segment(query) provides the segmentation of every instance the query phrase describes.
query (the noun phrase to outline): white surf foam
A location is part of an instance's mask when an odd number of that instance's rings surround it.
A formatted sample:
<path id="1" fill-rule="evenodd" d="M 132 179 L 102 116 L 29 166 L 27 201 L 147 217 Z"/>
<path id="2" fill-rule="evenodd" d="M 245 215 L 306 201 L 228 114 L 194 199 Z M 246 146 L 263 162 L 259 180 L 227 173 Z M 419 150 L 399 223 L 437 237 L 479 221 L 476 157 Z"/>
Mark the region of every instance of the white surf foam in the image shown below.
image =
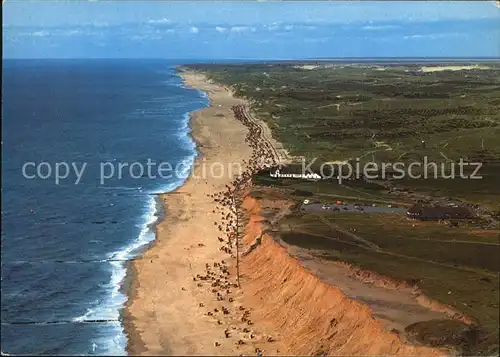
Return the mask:
<path id="1" fill-rule="evenodd" d="M 180 139 L 184 140 L 190 150 L 192 150 L 193 154 L 196 155 L 196 144 L 191 135 L 192 131 L 190 125 L 190 120 L 191 112 L 188 112 L 183 115 L 183 119 L 182 126 L 178 129 L 178 133 L 177 135 Z"/>
<path id="2" fill-rule="evenodd" d="M 110 292 L 104 300 L 96 304 L 93 308 L 89 308 L 84 315 L 74 318 L 73 321 L 80 322 L 87 320 L 115 320 L 106 325 L 106 334 L 91 342 L 92 346 L 91 353 L 97 355 L 126 355 L 127 337 L 123 327 L 119 321 L 120 311 L 127 301 L 128 297 L 120 291 L 126 276 L 125 261 L 134 258 L 148 244 L 156 238 L 152 227 L 158 220 L 158 203 L 154 194 L 170 192 L 181 186 L 189 176 L 195 160 L 198 155 L 196 144 L 192 138 L 189 123 L 191 111 L 183 114 L 184 124 L 179 133 L 192 150 L 193 154 L 182 158 L 178 180 L 171 182 L 157 190 L 148 192 L 146 210 L 143 216 L 143 223 L 137 239 L 119 251 L 108 255 L 108 259 L 117 260 L 110 262 L 111 278 L 109 283 L 105 286 Z M 197 90 L 201 98 L 206 100 L 204 107 L 208 105 L 208 95 L 203 91 Z M 108 189 L 137 190 L 137 188 L 123 187 L 108 187 Z M 180 81 L 179 86 L 184 87 L 184 83 Z"/>
<path id="3" fill-rule="evenodd" d="M 196 89 L 201 97 L 204 99 L 206 99 L 208 102 L 210 98 L 209 97 L 207 93 L 207 92 L 204 91 L 199 89 Z"/>
<path id="4" fill-rule="evenodd" d="M 119 321 L 120 314 L 120 310 L 127 301 L 127 296 L 120 291 L 126 276 L 126 272 L 125 261 L 131 259 L 137 255 L 140 249 L 155 239 L 155 235 L 151 228 L 158 218 L 157 213 L 157 204 L 154 195 L 147 195 L 146 211 L 143 216 L 143 221 L 142 228 L 137 239 L 129 244 L 121 250 L 117 252 L 108 254 L 108 259 L 103 262 L 113 259 L 109 264 L 111 275 L 110 282 L 103 287 L 109 291 L 105 299 L 95 304 L 92 308 L 87 309 L 86 313 L 73 319 L 74 322 L 83 322 L 87 320 L 110 320 L 113 321 L 103 327 L 108 333 L 97 341 L 91 341 L 97 346 L 92 354 L 113 355 L 126 355 L 126 337 L 122 327 Z M 113 334 L 113 338 L 109 337 Z"/>
<path id="5" fill-rule="evenodd" d="M 164 186 L 157 190 L 149 192 L 144 196 L 147 200 L 142 220 L 141 229 L 137 239 L 118 251 L 107 255 L 107 259 L 102 262 L 109 262 L 111 275 L 109 283 L 102 287 L 109 291 L 106 298 L 101 301 L 95 301 L 94 306 L 88 309 L 84 314 L 73 319 L 74 322 L 83 322 L 87 320 L 113 320 L 109 323 L 102 326 L 105 334 L 97 340 L 90 342 L 98 346 L 91 354 L 106 355 L 126 355 L 127 336 L 119 321 L 120 311 L 126 303 L 128 298 L 121 290 L 126 274 L 126 269 L 125 262 L 137 256 L 144 247 L 155 239 L 155 234 L 152 228 L 159 218 L 158 213 L 158 203 L 155 195 L 161 193 L 173 191 L 184 183 L 185 179 L 180 177 L 179 179 Z M 184 169 L 182 173 L 187 176 L 189 174 L 195 155 L 186 157 L 182 160 Z"/>

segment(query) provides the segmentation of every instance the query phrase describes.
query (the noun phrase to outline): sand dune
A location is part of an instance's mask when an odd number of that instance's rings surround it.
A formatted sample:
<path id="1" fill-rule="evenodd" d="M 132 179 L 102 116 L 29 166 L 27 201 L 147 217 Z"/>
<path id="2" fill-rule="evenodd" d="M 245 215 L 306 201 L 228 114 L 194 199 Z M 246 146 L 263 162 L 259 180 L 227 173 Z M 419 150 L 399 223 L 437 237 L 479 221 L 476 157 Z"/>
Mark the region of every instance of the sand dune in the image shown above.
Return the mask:
<path id="1" fill-rule="evenodd" d="M 424 66 L 419 69 L 423 72 L 430 72 L 449 71 L 472 70 L 486 70 L 490 68 L 486 66 L 474 65 L 458 65 L 456 66 Z"/>

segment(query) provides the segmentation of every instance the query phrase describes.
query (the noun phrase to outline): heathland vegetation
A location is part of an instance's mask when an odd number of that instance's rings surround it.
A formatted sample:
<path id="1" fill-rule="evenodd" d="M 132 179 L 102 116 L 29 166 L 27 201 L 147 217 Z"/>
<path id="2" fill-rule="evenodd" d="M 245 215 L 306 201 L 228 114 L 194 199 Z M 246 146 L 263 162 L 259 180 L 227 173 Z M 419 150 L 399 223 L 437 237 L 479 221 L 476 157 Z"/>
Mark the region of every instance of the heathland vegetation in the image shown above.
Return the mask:
<path id="1" fill-rule="evenodd" d="M 500 66 L 496 63 L 466 70 L 424 71 L 420 65 L 365 65 L 269 63 L 264 64 L 214 65 L 189 65 L 191 69 L 203 71 L 211 80 L 231 87 L 236 95 L 248 98 L 252 115 L 266 122 L 273 134 L 294 157 L 318 158 L 320 162 L 354 161 L 384 163 L 434 162 L 449 174 L 453 163 L 460 161 L 481 163 L 480 179 L 445 178 L 439 170 L 436 178 L 421 179 L 407 178 L 345 181 L 341 186 L 335 179 L 316 181 L 271 178 L 266 171 L 254 176 L 253 198 L 270 198 L 270 192 L 295 203 L 291 211 L 276 221 L 272 232 L 285 243 L 308 250 L 322 259 L 343 261 L 416 287 L 433 299 L 455 308 L 474 320 L 474 324 L 453 341 L 447 337 L 456 326 L 445 321 L 431 321 L 406 328 L 419 342 L 434 345 L 453 345 L 468 355 L 498 354 L 499 307 L 500 165 Z M 404 214 L 381 213 L 373 214 L 337 211 L 309 212 L 301 210 L 301 203 L 305 198 L 330 205 L 338 200 L 368 204 L 409 206 L 417 201 L 439 204 L 469 205 L 477 217 L 466 222 L 417 222 L 408 220 Z"/>
<path id="2" fill-rule="evenodd" d="M 318 65 L 270 64 L 191 66 L 206 71 L 212 80 L 232 87 L 235 94 L 250 99 L 252 113 L 267 123 L 274 135 L 289 151 L 292 155 L 318 159 L 323 162 L 358 159 L 362 162 L 410 163 L 425 160 L 443 165 L 449 175 L 451 163 L 463 158 L 466 162 L 482 162 L 482 180 L 412 180 L 399 180 L 399 184 L 406 187 L 415 187 L 430 194 L 452 196 L 476 203 L 485 203 L 491 208 L 500 210 L 499 202 L 492 200 L 492 195 L 500 195 L 500 185 L 496 184 L 500 175 L 500 88 L 500 66 L 492 64 L 489 69 L 472 69 L 464 71 L 421 71 L 419 66 Z"/>

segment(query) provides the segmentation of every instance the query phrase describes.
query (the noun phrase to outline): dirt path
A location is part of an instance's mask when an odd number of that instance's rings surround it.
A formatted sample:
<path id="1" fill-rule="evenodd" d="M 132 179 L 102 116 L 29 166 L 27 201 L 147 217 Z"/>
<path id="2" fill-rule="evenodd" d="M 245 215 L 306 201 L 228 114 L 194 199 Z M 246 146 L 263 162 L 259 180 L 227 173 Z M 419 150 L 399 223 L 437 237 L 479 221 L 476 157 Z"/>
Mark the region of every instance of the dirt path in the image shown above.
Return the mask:
<path id="1" fill-rule="evenodd" d="M 273 138 L 272 133 L 269 127 L 266 123 L 261 120 L 255 118 L 249 111 L 247 106 L 244 106 L 244 113 L 248 120 L 252 122 L 260 128 L 261 138 L 268 144 L 274 155 L 279 163 L 288 163 L 293 161 L 293 157 L 289 155 L 287 151 Z"/>
<path id="2" fill-rule="evenodd" d="M 374 250 L 380 250 L 379 246 L 361 237 L 353 233 L 343 229 L 339 226 L 325 219 L 323 216 L 319 215 L 314 215 L 317 217 L 325 224 L 331 228 L 332 229 L 340 232 L 362 243 L 370 248 Z"/>
<path id="3" fill-rule="evenodd" d="M 285 355 L 369 355 L 373 356 L 384 355 L 394 356 L 398 355 L 415 356 L 446 355 L 447 351 L 406 344 L 404 328 L 413 323 L 446 317 L 445 313 L 431 310 L 423 306 L 416 300 L 411 287 L 400 287 L 393 289 L 362 282 L 345 267 L 320 261 L 310 254 L 309 250 L 300 249 L 299 257 L 269 235 L 263 233 L 262 223 L 276 216 L 286 203 L 270 199 L 263 202 L 265 208 L 251 198 L 246 197 L 244 206 L 251 215 L 243 241 L 246 248 L 254 243 L 256 237 L 261 237 L 262 241 L 253 251 L 242 259 L 243 284 L 249 304 L 257 306 L 255 313 L 262 322 L 275 329 L 279 339 L 286 340 Z M 298 247 L 291 247 L 296 251 Z"/>
<path id="4" fill-rule="evenodd" d="M 302 230 L 297 230 L 305 234 L 312 235 L 357 246 L 364 249 L 375 251 L 379 253 L 400 258 L 423 262 L 430 264 L 442 266 L 458 270 L 477 273 L 485 276 L 498 278 L 498 274 L 492 273 L 482 270 L 453 265 L 411 256 L 403 254 L 392 252 L 382 249 L 375 244 L 351 232 L 347 231 L 328 221 L 319 215 L 313 215 L 320 219 L 325 224 L 331 228 L 349 236 L 362 244 L 357 244 L 353 242 L 349 242 L 341 239 L 322 235 Z"/>

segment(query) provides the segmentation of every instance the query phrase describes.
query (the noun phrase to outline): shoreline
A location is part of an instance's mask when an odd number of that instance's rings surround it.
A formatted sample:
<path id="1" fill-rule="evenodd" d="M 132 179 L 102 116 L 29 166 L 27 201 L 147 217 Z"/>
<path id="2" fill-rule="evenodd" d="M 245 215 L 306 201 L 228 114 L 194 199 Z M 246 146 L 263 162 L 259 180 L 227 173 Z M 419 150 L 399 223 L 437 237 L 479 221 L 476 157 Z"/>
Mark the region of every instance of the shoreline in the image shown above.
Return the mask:
<path id="1" fill-rule="evenodd" d="M 139 287 L 137 272 L 134 261 L 142 258 L 145 253 L 153 249 L 157 243 L 158 239 L 158 226 L 167 219 L 167 206 L 164 201 L 163 196 L 171 194 L 175 194 L 182 189 L 191 176 L 190 174 L 181 184 L 171 191 L 154 193 L 153 195 L 157 209 L 156 214 L 157 218 L 149 227 L 153 232 L 155 238 L 151 241 L 143 246 L 134 258 L 126 262 L 125 266 L 126 274 L 120 290 L 127 298 L 126 302 L 119 311 L 119 317 L 126 339 L 125 351 L 128 355 L 132 354 L 134 355 L 141 354 L 147 350 L 145 345 L 140 338 L 140 336 L 133 322 L 134 318 L 128 309 L 132 303 L 137 297 L 137 291 Z M 211 98 L 202 89 L 195 88 L 199 93 L 208 100 L 207 105 L 193 111 L 187 112 L 183 115 L 189 116 L 186 123 L 187 129 L 186 135 L 190 138 L 194 147 L 194 151 L 193 162 L 189 170 L 192 171 L 201 157 L 199 149 L 199 143 L 193 133 L 193 114 L 208 107 L 212 104 Z M 179 66 L 175 66 L 175 71 L 180 76 L 183 89 L 192 87 L 187 87 L 184 78 L 180 75 Z"/>
<path id="2" fill-rule="evenodd" d="M 133 317 L 129 311 L 129 307 L 137 296 L 138 283 L 137 278 L 137 270 L 133 264 L 134 260 L 139 259 L 148 251 L 154 248 L 157 243 L 158 237 L 158 225 L 166 220 L 167 207 L 162 197 L 165 195 L 178 193 L 190 178 L 191 174 L 180 184 L 173 191 L 153 193 L 157 209 L 156 214 L 157 218 L 149 227 L 153 232 L 155 238 L 151 241 L 142 247 L 133 260 L 127 261 L 125 265 L 126 274 L 120 290 L 128 299 L 119 311 L 119 318 L 122 325 L 126 340 L 125 352 L 130 355 L 132 350 L 136 354 L 141 354 L 146 351 L 146 346 L 141 340 L 133 322 Z M 187 112 L 184 115 L 188 117 L 186 124 L 187 128 L 186 135 L 191 141 L 194 147 L 194 151 L 193 162 L 189 170 L 192 171 L 201 157 L 199 149 L 199 143 L 193 133 L 193 114 L 208 107 L 213 103 L 211 99 L 207 93 L 200 89 L 187 86 L 185 80 L 180 74 L 179 66 L 175 66 L 175 70 L 181 79 L 181 87 L 194 89 L 199 92 L 201 96 L 207 99 L 207 105 L 193 111 Z"/>
<path id="3" fill-rule="evenodd" d="M 245 103 L 243 99 L 235 98 L 226 88 L 208 83 L 204 77 L 191 72 L 187 73 L 177 68 L 185 86 L 205 93 L 209 100 L 209 105 L 190 113 L 189 125 L 191 129 L 190 134 L 197 151 L 190 177 L 174 191 L 158 195 L 164 210 L 169 213 L 157 222 L 155 233 L 156 238 L 142 254 L 129 264 L 127 269 L 128 299 L 122 311 L 122 323 L 127 336 L 127 353 L 132 354 L 232 354 L 235 348 L 228 345 L 216 346 L 213 341 L 220 338 L 221 331 L 214 329 L 213 323 L 200 310 L 198 302 L 213 299 L 211 292 L 198 288 L 194 277 L 195 271 L 202 272 L 207 261 L 227 259 L 214 238 L 217 234 L 213 221 L 216 217 L 212 201 L 205 198 L 211 192 L 221 192 L 230 181 L 228 177 L 199 179 L 192 174 L 199 171 L 201 162 L 213 162 L 242 163 L 251 156 L 251 150 L 244 140 L 246 127 L 232 117 L 232 106 Z"/>
<path id="4" fill-rule="evenodd" d="M 148 251 L 154 248 L 158 240 L 158 225 L 162 222 L 166 220 L 167 207 L 162 198 L 164 195 L 177 193 L 185 184 L 190 177 L 187 177 L 180 185 L 173 190 L 168 192 L 162 192 L 154 194 L 156 203 L 158 210 L 157 220 L 152 224 L 150 228 L 154 233 L 155 239 L 143 246 L 134 259 L 127 262 L 125 266 L 126 271 L 126 275 L 121 287 L 122 293 L 127 296 L 127 300 L 123 307 L 120 309 L 119 316 L 127 342 L 125 348 L 128 355 L 132 354 L 136 355 L 141 354 L 146 351 L 146 347 L 140 338 L 140 336 L 133 322 L 134 318 L 132 314 L 130 314 L 129 307 L 137 297 L 138 283 L 137 270 L 133 264 L 134 260 L 139 259 Z M 196 89 L 208 98 L 208 105 L 184 115 L 190 116 L 187 122 L 187 136 L 193 141 L 195 152 L 190 170 L 192 170 L 200 158 L 199 144 L 194 136 L 192 127 L 193 115 L 196 111 L 200 111 L 211 105 L 211 100 L 206 93 L 201 90 Z M 178 67 L 176 67 L 177 74 L 181 77 L 183 87 L 187 88 L 184 79 L 180 75 Z"/>
<path id="5" fill-rule="evenodd" d="M 147 251 L 153 248 L 157 239 L 156 238 L 157 233 L 156 228 L 159 223 L 165 219 L 166 208 L 161 203 L 160 193 L 157 194 L 154 194 L 155 203 L 158 208 L 156 221 L 149 225 L 148 225 L 155 235 L 155 239 L 142 246 L 134 258 L 126 262 L 124 267 L 126 271 L 125 277 L 121 284 L 120 290 L 127 298 L 127 300 L 120 310 L 119 313 L 119 318 L 126 340 L 125 352 L 130 355 L 130 345 L 133 341 L 134 345 L 134 349 L 138 351 L 145 351 L 145 346 L 141 344 L 140 339 L 137 337 L 132 320 L 133 318 L 128 311 L 128 304 L 136 297 L 137 281 L 137 275 L 133 264 L 134 260 L 139 259 Z"/>
<path id="6" fill-rule="evenodd" d="M 158 195 L 164 211 L 169 213 L 156 225 L 156 237 L 148 250 L 129 265 L 130 279 L 129 298 L 123 310 L 123 323 L 127 336 L 127 353 L 134 355 L 233 355 L 237 354 L 254 355 L 257 349 L 273 355 L 314 353 L 313 349 L 322 349 L 333 343 L 330 352 L 335 352 L 337 344 L 320 334 L 316 336 L 317 341 L 308 343 L 298 334 L 293 342 L 280 338 L 296 334 L 293 329 L 300 317 L 287 303 L 291 296 L 280 302 L 279 296 L 286 296 L 289 290 L 283 290 L 277 282 L 283 280 L 282 271 L 274 272 L 274 268 L 284 262 L 304 280 L 314 282 L 314 291 L 325 291 L 324 302 L 321 306 L 309 306 L 309 290 L 303 289 L 298 296 L 305 296 L 304 302 L 297 302 L 299 310 L 308 315 L 309 322 L 300 323 L 303 330 L 313 331 L 316 324 L 325 322 L 323 310 L 327 308 L 330 314 L 339 314 L 329 306 L 328 299 L 337 296 L 346 310 L 339 316 L 356 314 L 355 321 L 361 321 L 366 330 L 384 337 L 378 345 L 363 339 L 360 346 L 350 346 L 358 354 L 364 354 L 362 345 L 372 344 L 370 352 L 384 351 L 395 355 L 444 354 L 438 350 L 405 343 L 402 337 L 382 327 L 382 323 L 374 318 L 369 307 L 356 299 L 346 297 L 338 287 L 320 282 L 319 278 L 304 272 L 303 268 L 298 268 L 299 262 L 287 257 L 282 250 L 267 246 L 276 253 L 266 259 L 266 252 L 256 253 L 242 259 L 244 289 L 227 289 L 230 305 L 225 302 L 220 293 L 227 288 L 237 287 L 235 277 L 235 260 L 230 250 L 231 259 L 224 256 L 223 249 L 215 239 L 220 233 L 216 228 L 219 218 L 217 210 L 222 210 L 223 216 L 230 213 L 226 203 L 211 198 L 223 198 L 232 178 L 197 177 L 200 162 L 219 163 L 247 162 L 255 153 L 246 142 L 246 135 L 252 131 L 232 115 L 232 104 L 247 104 L 246 100 L 234 97 L 229 89 L 212 83 L 204 76 L 193 71 L 179 71 L 186 86 L 204 91 L 209 99 L 209 105 L 190 114 L 191 135 L 198 152 L 189 178 L 174 191 Z M 221 291 L 215 282 L 208 286 L 204 285 L 204 280 L 215 280 L 210 269 L 221 266 L 221 262 L 228 270 L 225 285 Z M 252 223 L 244 228 L 246 237 L 240 249 L 245 249 L 256 237 L 248 236 Z M 339 327 L 357 334 L 364 331 L 350 330 L 351 321 L 344 321 Z M 290 326 L 282 317 L 291 314 L 298 320 Z M 277 279 L 262 285 L 262 278 L 267 279 L 274 273 Z M 262 264 L 268 264 L 274 259 L 278 261 L 267 269 L 261 269 Z M 274 304 L 263 304 L 262 299 L 277 299 Z M 258 262 L 257 266 L 249 269 L 253 261 Z M 197 273 L 205 272 L 209 273 L 204 277 Z M 250 310 L 253 323 L 249 323 Z M 218 293 L 216 303 L 213 293 Z M 324 342 L 316 347 L 318 341 Z"/>

